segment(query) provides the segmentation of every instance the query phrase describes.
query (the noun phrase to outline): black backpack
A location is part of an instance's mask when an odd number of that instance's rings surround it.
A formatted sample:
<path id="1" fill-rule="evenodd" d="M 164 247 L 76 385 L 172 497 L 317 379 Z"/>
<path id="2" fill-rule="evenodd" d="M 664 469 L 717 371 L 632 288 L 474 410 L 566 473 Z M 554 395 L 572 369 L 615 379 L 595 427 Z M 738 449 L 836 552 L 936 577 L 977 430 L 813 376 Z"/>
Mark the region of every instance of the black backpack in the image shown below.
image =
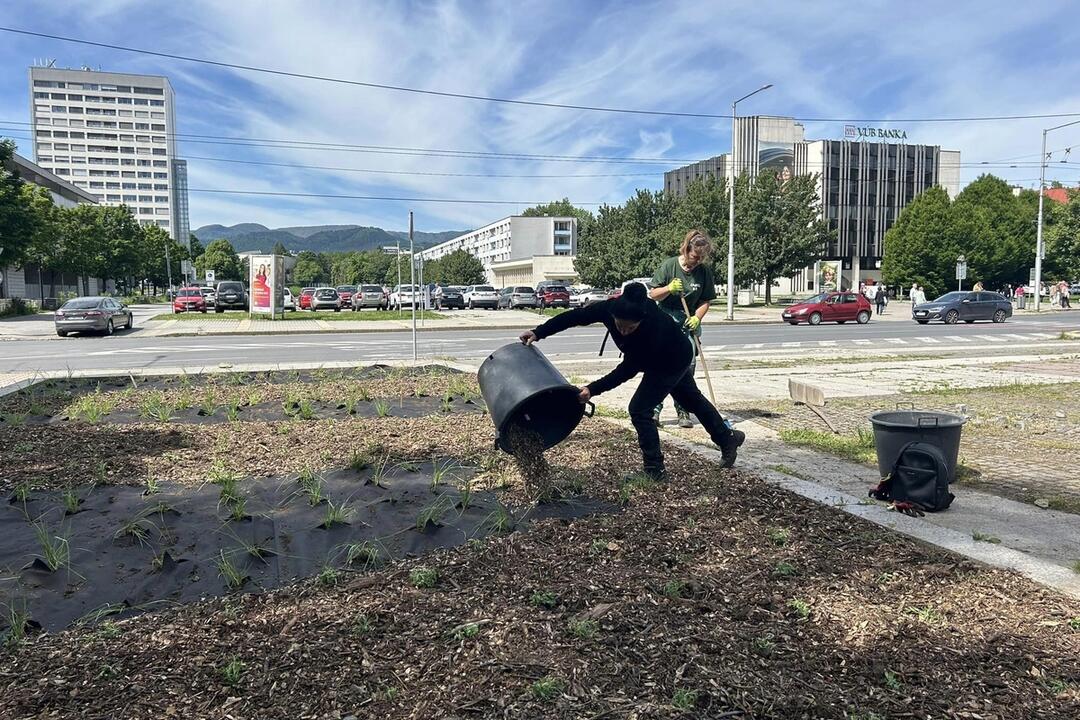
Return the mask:
<path id="1" fill-rule="evenodd" d="M 906 512 L 910 509 L 917 511 L 937 512 L 947 509 L 955 497 L 949 490 L 949 471 L 941 451 L 938 447 L 924 442 L 909 442 L 900 452 L 890 474 L 869 492 L 870 497 L 885 501 L 891 501 L 897 509 Z"/>

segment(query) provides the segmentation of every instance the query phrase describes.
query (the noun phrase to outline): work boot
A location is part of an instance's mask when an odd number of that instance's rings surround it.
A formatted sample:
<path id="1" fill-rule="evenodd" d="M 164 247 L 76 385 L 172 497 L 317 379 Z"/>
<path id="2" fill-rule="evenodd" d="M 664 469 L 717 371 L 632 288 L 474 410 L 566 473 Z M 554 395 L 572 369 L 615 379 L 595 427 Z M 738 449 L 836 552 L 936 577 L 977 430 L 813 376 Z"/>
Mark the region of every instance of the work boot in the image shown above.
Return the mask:
<path id="1" fill-rule="evenodd" d="M 737 450 L 745 442 L 745 433 L 740 430 L 732 430 L 731 434 L 723 445 L 716 446 L 722 452 L 722 467 L 729 468 L 735 464 L 737 457 Z"/>
<path id="2" fill-rule="evenodd" d="M 687 411 L 680 410 L 678 413 L 678 427 L 687 429 L 692 428 L 694 424 L 690 417 L 690 415 Z"/>

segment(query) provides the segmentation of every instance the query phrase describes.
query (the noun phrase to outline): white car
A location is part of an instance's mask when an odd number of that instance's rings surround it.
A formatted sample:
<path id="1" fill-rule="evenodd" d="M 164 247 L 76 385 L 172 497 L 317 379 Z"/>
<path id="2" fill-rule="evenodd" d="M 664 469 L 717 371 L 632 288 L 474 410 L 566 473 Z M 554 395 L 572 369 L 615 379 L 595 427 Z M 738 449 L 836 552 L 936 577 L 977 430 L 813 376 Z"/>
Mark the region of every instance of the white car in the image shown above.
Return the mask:
<path id="1" fill-rule="evenodd" d="M 405 307 L 412 308 L 415 303 L 418 307 L 422 305 L 422 293 L 418 286 L 410 285 L 395 286 L 389 297 L 389 308 L 399 310 Z"/>
<path id="2" fill-rule="evenodd" d="M 463 293 L 464 302 L 467 308 L 472 309 L 479 307 L 486 307 L 489 309 L 496 309 L 498 305 L 499 299 L 498 293 L 493 286 L 487 285 L 472 285 L 466 287 Z"/>
<path id="3" fill-rule="evenodd" d="M 215 306 L 216 294 L 215 290 L 210 287 L 200 287 L 200 291 L 203 296 L 207 308 L 212 308 Z"/>
<path id="4" fill-rule="evenodd" d="M 602 290 L 589 288 L 584 290 L 578 291 L 570 296 L 570 307 L 583 307 L 596 302 L 600 302 L 608 300 L 610 296 L 608 292 Z"/>
<path id="5" fill-rule="evenodd" d="M 289 288 L 285 287 L 283 290 L 283 301 L 282 306 L 284 311 L 296 311 L 297 309 L 294 298 Z"/>

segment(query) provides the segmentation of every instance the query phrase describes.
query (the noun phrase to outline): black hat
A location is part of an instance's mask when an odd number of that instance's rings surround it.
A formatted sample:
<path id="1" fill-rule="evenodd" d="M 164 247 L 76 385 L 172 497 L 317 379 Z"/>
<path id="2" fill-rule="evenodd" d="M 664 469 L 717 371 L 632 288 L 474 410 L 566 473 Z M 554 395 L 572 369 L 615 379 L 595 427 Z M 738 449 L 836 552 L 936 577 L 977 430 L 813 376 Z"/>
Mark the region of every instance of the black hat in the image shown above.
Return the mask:
<path id="1" fill-rule="evenodd" d="M 633 322 L 639 322 L 645 317 L 647 305 L 646 304 L 649 300 L 646 287 L 642 283 L 634 282 L 624 286 L 621 296 L 612 302 L 612 315 L 617 318 Z"/>

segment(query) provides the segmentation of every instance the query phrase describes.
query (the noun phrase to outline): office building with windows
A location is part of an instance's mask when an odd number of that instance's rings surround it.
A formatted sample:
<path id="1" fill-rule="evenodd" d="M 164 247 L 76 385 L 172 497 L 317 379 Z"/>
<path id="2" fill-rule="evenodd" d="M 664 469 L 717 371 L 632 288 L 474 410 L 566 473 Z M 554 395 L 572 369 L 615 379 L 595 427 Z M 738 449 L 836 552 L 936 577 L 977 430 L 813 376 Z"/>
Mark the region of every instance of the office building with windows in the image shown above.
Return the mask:
<path id="1" fill-rule="evenodd" d="M 783 178 L 810 173 L 817 176 L 823 217 L 835 233 L 821 259 L 841 269 L 840 285 L 856 288 L 862 282 L 879 281 L 885 233 L 895 222 L 902 209 L 920 193 L 933 186 L 941 186 L 954 198 L 960 190 L 960 153 L 934 145 L 908 144 L 904 129 L 844 126 L 842 139 L 806 140 L 803 125 L 788 117 L 752 116 L 737 119 L 733 160 L 730 153 L 665 173 L 665 191 L 681 197 L 689 183 L 707 174 L 731 178 L 733 169 L 735 174 L 773 172 Z M 816 284 L 814 268 L 807 268 L 788 279 L 775 281 L 780 292 L 813 292 Z"/>
<path id="2" fill-rule="evenodd" d="M 510 216 L 420 252 L 424 261 L 436 260 L 458 250 L 465 250 L 482 262 L 489 283 L 499 287 L 515 284 L 535 285 L 541 281 L 574 282 L 577 276 L 573 263 L 577 247 L 577 219 L 572 217 L 536 217 Z"/>
<path id="3" fill-rule="evenodd" d="M 186 166 L 175 166 L 175 95 L 166 77 L 34 66 L 29 69 L 31 112 L 35 162 L 58 176 L 95 196 L 100 204 L 129 206 L 140 224 L 162 226 L 179 244 L 189 245 L 186 191 Z M 177 192 L 183 183 L 183 199 Z"/>

